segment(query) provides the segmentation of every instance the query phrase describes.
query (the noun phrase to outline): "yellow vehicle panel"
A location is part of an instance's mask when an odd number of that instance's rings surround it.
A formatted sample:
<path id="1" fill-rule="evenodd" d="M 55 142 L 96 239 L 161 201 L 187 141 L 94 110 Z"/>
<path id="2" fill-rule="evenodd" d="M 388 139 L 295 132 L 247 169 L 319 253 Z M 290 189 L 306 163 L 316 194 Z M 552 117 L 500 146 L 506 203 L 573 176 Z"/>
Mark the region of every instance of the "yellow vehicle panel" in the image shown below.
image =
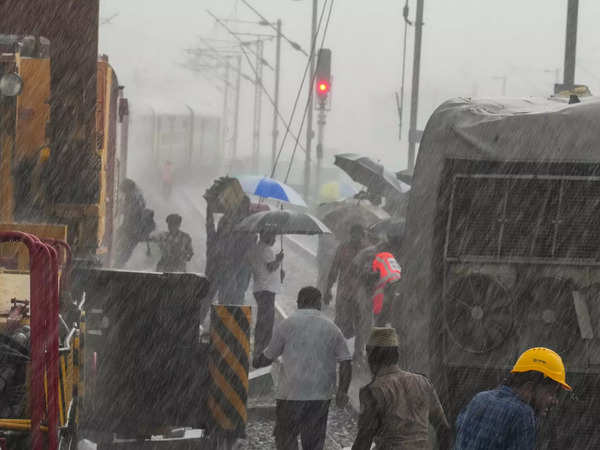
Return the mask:
<path id="1" fill-rule="evenodd" d="M 48 102 L 50 94 L 50 60 L 46 58 L 28 58 L 17 56 L 17 64 L 19 73 L 24 82 L 23 91 L 17 98 L 16 145 L 16 158 L 25 157 L 31 159 L 38 160 L 41 150 L 46 144 L 46 124 L 49 120 L 50 111 Z"/>

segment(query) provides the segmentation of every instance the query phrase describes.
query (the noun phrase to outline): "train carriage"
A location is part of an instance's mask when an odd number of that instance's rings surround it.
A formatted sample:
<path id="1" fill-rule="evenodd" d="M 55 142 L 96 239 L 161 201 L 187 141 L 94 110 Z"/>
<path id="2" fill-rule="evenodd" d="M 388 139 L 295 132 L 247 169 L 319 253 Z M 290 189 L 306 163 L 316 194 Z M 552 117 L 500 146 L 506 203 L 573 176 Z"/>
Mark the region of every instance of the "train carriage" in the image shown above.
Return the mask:
<path id="1" fill-rule="evenodd" d="M 430 374 L 443 398 L 452 420 L 476 392 L 499 385 L 520 353 L 531 346 L 548 346 L 560 353 L 566 364 L 568 381 L 575 389 L 572 397 L 565 396 L 545 424 L 542 441 L 543 448 L 593 448 L 598 447 L 600 366 L 598 349 L 600 342 L 600 133 L 600 99 L 588 98 L 574 104 L 557 99 L 480 100 L 456 99 L 442 104 L 430 118 L 421 141 L 407 214 L 407 241 L 403 299 L 394 316 L 400 335 L 407 367 Z"/>

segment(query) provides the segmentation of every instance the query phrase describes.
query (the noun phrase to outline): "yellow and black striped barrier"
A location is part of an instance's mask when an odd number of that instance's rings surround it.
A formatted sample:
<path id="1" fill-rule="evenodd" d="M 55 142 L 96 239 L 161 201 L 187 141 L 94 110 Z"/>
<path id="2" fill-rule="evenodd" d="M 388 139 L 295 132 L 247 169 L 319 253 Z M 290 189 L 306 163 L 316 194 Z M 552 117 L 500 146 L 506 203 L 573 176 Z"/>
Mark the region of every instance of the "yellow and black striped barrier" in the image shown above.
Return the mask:
<path id="1" fill-rule="evenodd" d="M 211 348 L 209 356 L 209 369 L 212 382 L 212 387 L 207 400 L 211 418 L 216 431 L 232 437 L 244 437 L 247 420 L 248 379 L 249 365 L 251 308 L 249 306 L 213 305 L 211 313 Z"/>

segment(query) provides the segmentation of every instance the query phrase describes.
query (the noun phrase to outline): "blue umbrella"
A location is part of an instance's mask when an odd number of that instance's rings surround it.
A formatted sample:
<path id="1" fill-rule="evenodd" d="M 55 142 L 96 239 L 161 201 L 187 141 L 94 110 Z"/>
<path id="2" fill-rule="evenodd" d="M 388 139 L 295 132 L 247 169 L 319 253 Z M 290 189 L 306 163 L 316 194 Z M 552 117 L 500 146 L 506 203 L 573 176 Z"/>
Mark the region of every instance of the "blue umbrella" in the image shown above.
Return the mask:
<path id="1" fill-rule="evenodd" d="M 269 198 L 284 201 L 292 204 L 306 207 L 307 205 L 298 192 L 289 186 L 276 180 L 267 177 L 250 175 L 237 176 L 237 177 L 244 192 L 264 198 Z"/>

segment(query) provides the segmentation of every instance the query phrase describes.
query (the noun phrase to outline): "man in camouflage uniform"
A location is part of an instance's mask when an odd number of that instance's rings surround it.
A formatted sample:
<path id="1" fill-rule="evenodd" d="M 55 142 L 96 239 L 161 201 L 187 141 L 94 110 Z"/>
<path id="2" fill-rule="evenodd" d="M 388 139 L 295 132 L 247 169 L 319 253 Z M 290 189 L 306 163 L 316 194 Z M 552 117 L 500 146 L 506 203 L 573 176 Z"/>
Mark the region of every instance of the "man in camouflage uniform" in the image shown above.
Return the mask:
<path id="1" fill-rule="evenodd" d="M 161 251 L 161 258 L 157 265 L 156 272 L 186 272 L 186 264 L 193 256 L 193 251 L 191 237 L 186 233 L 180 230 L 182 218 L 179 214 L 170 214 L 166 219 L 169 231 L 161 233 L 151 239 L 158 243 Z"/>
<path id="2" fill-rule="evenodd" d="M 357 435 L 352 450 L 368 450 L 375 441 L 377 450 L 429 450 L 433 448 L 429 433 L 429 423 L 433 425 L 438 434 L 440 448 L 447 448 L 449 426 L 436 392 L 430 381 L 424 376 L 402 370 L 399 366 L 398 339 L 394 328 L 374 328 L 367 344 L 368 361 L 373 377 L 373 381 L 360 390 L 360 412 Z"/>

